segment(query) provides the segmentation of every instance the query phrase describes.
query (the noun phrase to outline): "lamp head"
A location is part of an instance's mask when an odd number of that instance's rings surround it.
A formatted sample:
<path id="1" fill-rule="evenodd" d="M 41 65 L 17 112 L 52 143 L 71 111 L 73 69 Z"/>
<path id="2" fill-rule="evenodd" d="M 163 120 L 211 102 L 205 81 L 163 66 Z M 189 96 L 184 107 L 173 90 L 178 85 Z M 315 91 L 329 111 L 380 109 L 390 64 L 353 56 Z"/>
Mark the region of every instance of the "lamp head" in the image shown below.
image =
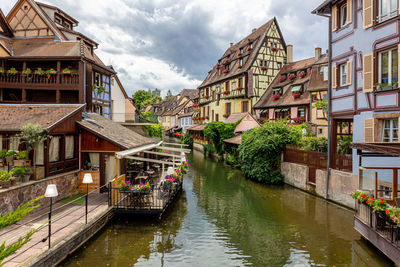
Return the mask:
<path id="1" fill-rule="evenodd" d="M 175 172 L 174 171 L 173 167 L 168 167 L 167 171 L 167 175 L 171 175 Z"/>
<path id="2" fill-rule="evenodd" d="M 57 188 L 55 184 L 51 184 L 47 185 L 47 186 L 45 194 L 46 195 L 44 196 L 49 198 L 58 196 L 58 193 Z"/>
<path id="3" fill-rule="evenodd" d="M 84 175 L 82 183 L 87 184 L 93 183 L 93 179 L 91 174 L 89 173 L 85 173 L 85 175 Z"/>

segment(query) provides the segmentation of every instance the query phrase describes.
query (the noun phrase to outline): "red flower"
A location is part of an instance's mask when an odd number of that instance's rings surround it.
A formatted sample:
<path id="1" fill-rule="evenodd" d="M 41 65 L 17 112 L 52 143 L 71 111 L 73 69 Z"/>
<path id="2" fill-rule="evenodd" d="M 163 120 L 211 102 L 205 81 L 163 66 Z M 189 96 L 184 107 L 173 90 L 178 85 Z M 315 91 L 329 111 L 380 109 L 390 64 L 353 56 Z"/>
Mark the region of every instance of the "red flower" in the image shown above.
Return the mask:
<path id="1" fill-rule="evenodd" d="M 387 208 L 385 211 L 386 214 L 389 214 L 389 210 Z"/>
<path id="2" fill-rule="evenodd" d="M 350 193 L 351 198 L 353 195 L 353 193 Z"/>
<path id="3" fill-rule="evenodd" d="M 379 204 L 383 204 L 385 202 L 381 201 L 380 200 Z"/>

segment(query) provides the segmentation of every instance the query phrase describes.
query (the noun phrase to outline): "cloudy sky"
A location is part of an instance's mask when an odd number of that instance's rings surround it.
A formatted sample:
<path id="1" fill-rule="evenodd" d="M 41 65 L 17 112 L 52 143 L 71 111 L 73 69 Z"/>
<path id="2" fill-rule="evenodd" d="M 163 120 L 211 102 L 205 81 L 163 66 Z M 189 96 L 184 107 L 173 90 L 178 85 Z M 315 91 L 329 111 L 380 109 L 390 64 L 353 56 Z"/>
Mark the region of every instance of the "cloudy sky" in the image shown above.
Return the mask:
<path id="1" fill-rule="evenodd" d="M 196 88 L 228 47 L 230 42 L 236 42 L 248 35 L 253 28 L 257 28 L 273 17 L 277 18 L 287 44 L 294 44 L 294 60 L 313 56 L 315 47 L 327 48 L 327 19 L 311 14 L 312 10 L 322 2 L 322 0 L 133 0 L 40 0 L 42 2 L 57 6 L 80 22 L 77 30 L 97 41 L 100 45 L 96 52 L 107 65 L 113 65 L 129 95 L 139 89 L 160 88 L 164 96 L 170 88 L 174 94 L 184 88 Z M 17 0 L 1 0 L 0 7 L 6 15 Z"/>

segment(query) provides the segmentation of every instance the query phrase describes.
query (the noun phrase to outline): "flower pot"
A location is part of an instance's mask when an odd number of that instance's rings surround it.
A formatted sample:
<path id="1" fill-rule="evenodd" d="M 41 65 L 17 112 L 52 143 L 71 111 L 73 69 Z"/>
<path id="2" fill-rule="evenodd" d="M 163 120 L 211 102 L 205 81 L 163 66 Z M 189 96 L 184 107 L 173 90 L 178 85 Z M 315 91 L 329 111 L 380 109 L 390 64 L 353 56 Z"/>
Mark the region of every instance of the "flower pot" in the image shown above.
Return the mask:
<path id="1" fill-rule="evenodd" d="M 5 181 L 1 181 L 0 179 L 0 184 L 1 188 L 7 188 L 11 187 L 12 183 L 12 182 L 11 180 Z"/>
<path id="2" fill-rule="evenodd" d="M 293 93 L 294 100 L 295 99 L 296 99 L 300 97 L 302 95 L 299 93 Z"/>
<path id="3" fill-rule="evenodd" d="M 280 95 L 278 94 L 276 95 L 274 95 L 272 96 L 273 100 L 277 100 L 280 99 Z"/>
<path id="4" fill-rule="evenodd" d="M 27 166 L 27 160 L 14 160 L 14 166 L 17 167 L 22 167 Z"/>
<path id="5" fill-rule="evenodd" d="M 22 177 L 22 182 L 29 182 L 31 175 L 32 174 L 27 174 Z"/>
<path id="6" fill-rule="evenodd" d="M 8 157 L 4 158 L 6 159 L 6 164 L 9 165 L 13 165 L 14 157 Z"/>

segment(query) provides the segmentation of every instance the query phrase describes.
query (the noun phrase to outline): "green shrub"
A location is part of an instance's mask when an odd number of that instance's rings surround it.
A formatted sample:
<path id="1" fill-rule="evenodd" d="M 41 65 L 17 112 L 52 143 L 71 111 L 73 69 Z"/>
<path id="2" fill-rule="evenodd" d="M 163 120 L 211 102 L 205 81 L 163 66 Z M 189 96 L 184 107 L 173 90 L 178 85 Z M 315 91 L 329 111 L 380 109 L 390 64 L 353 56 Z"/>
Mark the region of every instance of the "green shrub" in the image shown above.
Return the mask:
<path id="1" fill-rule="evenodd" d="M 239 170 L 241 165 L 239 161 L 239 160 L 234 154 L 228 153 L 226 155 L 226 162 L 229 166 L 230 165 L 235 168 L 239 168 Z"/>
<path id="2" fill-rule="evenodd" d="M 225 151 L 225 149 L 224 140 L 235 136 L 234 131 L 236 127 L 239 122 L 235 123 L 214 122 L 210 122 L 205 126 L 204 130 L 204 134 L 205 138 L 211 140 L 213 145 L 214 145 L 216 152 L 220 155 L 222 155 Z"/>
<path id="3" fill-rule="evenodd" d="M 186 132 L 182 138 L 181 143 L 188 145 L 191 150 L 193 147 L 193 140 L 191 136 L 187 133 Z"/>
<path id="4" fill-rule="evenodd" d="M 17 153 L 15 150 L 10 150 L 6 153 L 6 157 L 15 157 Z"/>
<path id="5" fill-rule="evenodd" d="M 4 149 L 0 151 L 0 159 L 2 159 L 6 158 L 7 152 L 9 152 L 5 149 Z"/>
<path id="6" fill-rule="evenodd" d="M 0 180 L 3 181 L 8 181 L 12 179 L 12 172 L 6 171 L 8 170 L 2 170 L 4 171 L 0 171 Z"/>
<path id="7" fill-rule="evenodd" d="M 19 151 L 17 154 L 16 159 L 19 160 L 28 160 L 29 158 L 29 152 L 25 150 L 23 151 Z"/>
<path id="8" fill-rule="evenodd" d="M 352 136 L 350 135 L 346 136 L 339 136 L 337 140 L 337 153 L 341 155 L 351 154 L 352 152 L 352 148 L 351 150 L 350 144 L 352 141 Z"/>
<path id="9" fill-rule="evenodd" d="M 310 137 L 306 136 L 308 137 L 303 137 L 301 141 L 300 148 L 304 150 L 310 151 L 321 152 L 327 152 L 328 150 L 328 139 L 325 137 Z"/>
<path id="10" fill-rule="evenodd" d="M 15 167 L 12 171 L 12 175 L 14 175 L 16 177 L 20 177 L 20 178 L 25 176 L 30 170 L 29 168 L 23 167 Z"/>
<path id="11" fill-rule="evenodd" d="M 142 127 L 142 128 L 146 135 L 150 136 L 151 137 L 157 137 L 161 139 L 163 138 L 163 132 L 161 124 L 155 124 L 151 125 L 147 125 Z"/>
<path id="12" fill-rule="evenodd" d="M 210 154 L 215 153 L 217 152 L 214 146 L 210 143 L 209 143 L 205 145 L 203 145 L 203 151 L 205 155 L 208 153 Z"/>
<path id="13" fill-rule="evenodd" d="M 241 169 L 248 178 L 261 182 L 268 183 L 279 183 L 283 180 L 283 176 L 280 173 L 281 153 L 286 144 L 296 144 L 300 142 L 302 134 L 302 128 L 288 125 L 287 121 L 281 120 L 276 122 L 272 122 L 268 121 L 261 127 L 250 130 L 246 132 L 242 135 L 242 143 L 239 147 L 239 158 L 241 165 Z"/>

